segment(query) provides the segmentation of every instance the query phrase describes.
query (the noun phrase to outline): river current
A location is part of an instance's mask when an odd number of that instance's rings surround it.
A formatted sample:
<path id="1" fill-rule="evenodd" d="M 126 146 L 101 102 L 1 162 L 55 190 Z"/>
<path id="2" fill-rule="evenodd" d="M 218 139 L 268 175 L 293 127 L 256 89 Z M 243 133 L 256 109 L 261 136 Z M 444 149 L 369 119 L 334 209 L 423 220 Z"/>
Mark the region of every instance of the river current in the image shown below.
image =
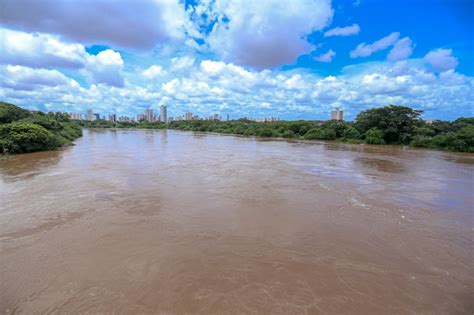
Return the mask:
<path id="1" fill-rule="evenodd" d="M 54 151 L 11 156 L 0 159 L 0 312 L 30 314 L 114 313 L 120 314 L 472 314 L 474 310 L 473 221 L 474 155 L 386 146 L 375 146 L 259 139 L 222 135 L 161 130 L 86 130 L 73 146 Z"/>

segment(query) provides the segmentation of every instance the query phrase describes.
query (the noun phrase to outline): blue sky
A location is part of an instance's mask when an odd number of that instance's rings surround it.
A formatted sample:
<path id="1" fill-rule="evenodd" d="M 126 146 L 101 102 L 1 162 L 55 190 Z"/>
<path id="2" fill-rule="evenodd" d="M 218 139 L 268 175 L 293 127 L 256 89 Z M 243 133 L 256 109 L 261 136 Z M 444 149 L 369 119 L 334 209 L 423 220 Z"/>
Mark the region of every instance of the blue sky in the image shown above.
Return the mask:
<path id="1" fill-rule="evenodd" d="M 164 103 L 172 116 L 189 111 L 205 117 L 215 113 L 234 118 L 278 116 L 283 119 L 327 119 L 331 108 L 339 107 L 345 110 L 347 119 L 353 119 L 360 110 L 391 104 L 401 104 L 424 110 L 424 117 L 451 120 L 463 116 L 473 116 L 474 69 L 473 64 L 473 2 L 465 0 L 400 1 L 378 0 L 331 1 L 327 0 L 267 0 L 159 1 L 72 0 L 68 1 L 4 0 L 0 14 L 0 99 L 32 109 L 85 113 L 88 107 L 104 116 L 110 113 L 133 116 L 150 107 L 156 109 Z"/>

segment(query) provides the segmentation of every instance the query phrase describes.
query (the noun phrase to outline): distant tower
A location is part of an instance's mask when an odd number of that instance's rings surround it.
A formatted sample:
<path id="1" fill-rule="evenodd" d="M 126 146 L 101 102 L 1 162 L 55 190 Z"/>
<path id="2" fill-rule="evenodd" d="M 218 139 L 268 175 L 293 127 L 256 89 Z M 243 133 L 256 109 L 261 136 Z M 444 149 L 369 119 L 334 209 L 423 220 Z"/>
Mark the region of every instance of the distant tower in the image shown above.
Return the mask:
<path id="1" fill-rule="evenodd" d="M 229 121 L 230 119 L 230 117 L 228 113 L 226 118 L 228 118 L 225 120 Z"/>
<path id="2" fill-rule="evenodd" d="M 161 105 L 160 108 L 160 120 L 161 122 L 165 122 L 166 124 L 167 120 L 167 106 L 165 105 Z"/>
<path id="3" fill-rule="evenodd" d="M 92 121 L 94 120 L 94 116 L 93 111 L 92 109 L 88 109 L 87 112 L 87 119 L 88 121 Z"/>
<path id="4" fill-rule="evenodd" d="M 154 120 L 153 111 L 150 107 L 149 109 L 145 109 L 144 113 L 145 117 L 146 120 L 151 122 L 152 121 Z"/>
<path id="5" fill-rule="evenodd" d="M 339 107 L 335 109 L 336 110 L 331 111 L 331 120 L 342 121 L 343 119 L 343 111 L 340 110 Z"/>

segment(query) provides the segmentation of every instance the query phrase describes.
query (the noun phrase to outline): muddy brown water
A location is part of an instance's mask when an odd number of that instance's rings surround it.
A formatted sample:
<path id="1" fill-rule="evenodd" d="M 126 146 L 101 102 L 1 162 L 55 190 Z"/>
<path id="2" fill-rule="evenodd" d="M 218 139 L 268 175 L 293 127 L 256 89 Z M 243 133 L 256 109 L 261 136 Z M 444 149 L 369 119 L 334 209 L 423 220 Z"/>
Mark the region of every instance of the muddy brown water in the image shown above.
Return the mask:
<path id="1" fill-rule="evenodd" d="M 279 141 L 173 131 L 87 130 L 74 146 L 55 151 L 13 156 L 0 160 L 0 311 L 4 313 L 39 314 L 108 313 L 119 314 L 472 314 L 474 310 L 473 237 L 473 189 L 474 155 L 392 147 Z"/>

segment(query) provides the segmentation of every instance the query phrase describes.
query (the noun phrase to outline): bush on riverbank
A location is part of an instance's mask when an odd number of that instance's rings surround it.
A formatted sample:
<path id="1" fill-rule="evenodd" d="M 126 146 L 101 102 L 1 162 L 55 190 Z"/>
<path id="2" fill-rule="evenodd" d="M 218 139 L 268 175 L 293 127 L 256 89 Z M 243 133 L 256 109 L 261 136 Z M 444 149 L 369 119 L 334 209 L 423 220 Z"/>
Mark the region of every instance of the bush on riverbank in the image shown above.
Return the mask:
<path id="1" fill-rule="evenodd" d="M 82 127 L 97 128 L 120 128 L 173 129 L 187 131 L 213 132 L 227 134 L 234 134 L 247 136 L 276 137 L 291 139 L 318 140 L 334 140 L 352 143 L 383 144 L 395 144 L 444 150 L 464 152 L 474 152 L 474 118 L 461 118 L 453 122 L 443 121 L 435 121 L 431 123 L 427 123 L 420 118 L 422 111 L 412 109 L 408 107 L 391 105 L 385 107 L 366 110 L 358 114 L 354 122 L 330 121 L 294 121 L 256 122 L 246 119 L 242 119 L 231 121 L 196 120 L 192 121 L 176 121 L 166 124 L 159 122 L 109 122 L 104 120 L 94 121 L 77 121 Z"/>
<path id="2" fill-rule="evenodd" d="M 67 114 L 63 113 L 46 113 L 26 110 L 5 102 L 0 102 L 0 152 L 21 153 L 48 150 L 60 147 L 69 144 L 82 135 L 82 130 L 77 124 L 71 123 Z"/>

